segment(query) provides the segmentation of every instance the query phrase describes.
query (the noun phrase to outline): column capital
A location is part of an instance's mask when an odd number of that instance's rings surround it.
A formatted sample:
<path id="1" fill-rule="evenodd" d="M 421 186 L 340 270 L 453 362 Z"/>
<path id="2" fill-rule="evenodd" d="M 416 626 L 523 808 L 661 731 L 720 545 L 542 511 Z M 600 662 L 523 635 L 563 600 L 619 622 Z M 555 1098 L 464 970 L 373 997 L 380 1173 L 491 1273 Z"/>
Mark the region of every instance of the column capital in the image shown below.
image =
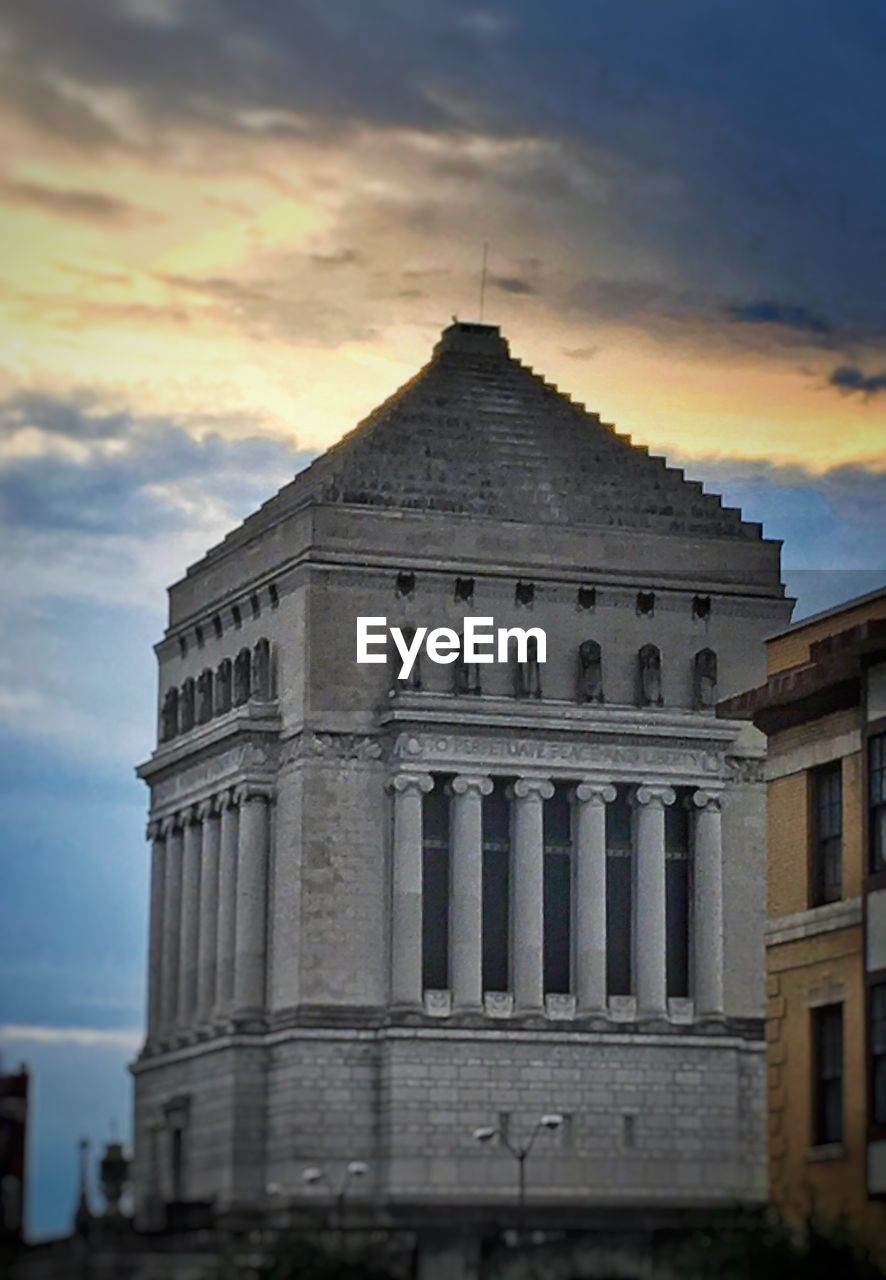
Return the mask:
<path id="1" fill-rule="evenodd" d="M 719 794 L 702 789 L 698 789 L 692 794 L 691 801 L 692 805 L 702 811 L 719 812 L 721 805 L 721 798 Z"/>
<path id="2" fill-rule="evenodd" d="M 183 808 L 177 815 L 178 825 L 183 829 L 198 822 L 198 806 L 195 804 Z"/>
<path id="3" fill-rule="evenodd" d="M 490 777 L 477 775 L 457 775 L 451 783 L 452 791 L 457 795 L 462 795 L 472 792 L 484 797 L 492 793 L 494 783 Z"/>
<path id="4" fill-rule="evenodd" d="M 675 792 L 671 787 L 664 785 L 643 784 L 637 787 L 634 796 L 635 803 L 640 806 L 670 806 L 675 802 L 676 796 Z"/>
<path id="5" fill-rule="evenodd" d="M 216 798 L 213 797 L 198 804 L 196 807 L 197 816 L 200 821 L 204 821 L 208 818 L 217 814 L 218 808 Z"/>
<path id="6" fill-rule="evenodd" d="M 162 819 L 159 824 L 161 834 L 164 839 L 168 837 L 181 829 L 181 823 L 180 816 L 176 814 Z"/>
<path id="7" fill-rule="evenodd" d="M 392 790 L 401 794 L 410 791 L 417 791 L 421 793 L 428 793 L 433 789 L 434 781 L 430 774 L 424 773 L 400 773 L 393 777 L 389 785 Z"/>
<path id="8" fill-rule="evenodd" d="M 247 802 L 254 799 L 263 799 L 269 802 L 273 799 L 273 789 L 269 783 L 244 782 L 238 785 L 233 790 L 233 802 L 238 805 L 242 805 Z"/>
<path id="9" fill-rule="evenodd" d="M 148 821 L 146 829 L 146 839 L 152 842 L 165 838 L 164 824 L 161 820 L 152 819 Z"/>
<path id="10" fill-rule="evenodd" d="M 584 781 L 576 786 L 570 797 L 574 803 L 589 804 L 604 806 L 614 801 L 617 794 L 616 788 L 612 784 L 589 781 Z"/>
<path id="11" fill-rule="evenodd" d="M 550 780 L 536 777 L 517 778 L 513 785 L 513 795 L 519 799 L 536 798 L 541 800 L 550 799 L 554 793 L 554 787 Z"/>
<path id="12" fill-rule="evenodd" d="M 235 807 L 237 803 L 234 792 L 234 788 L 227 788 L 216 794 L 213 798 L 216 808 L 219 813 L 227 809 Z"/>

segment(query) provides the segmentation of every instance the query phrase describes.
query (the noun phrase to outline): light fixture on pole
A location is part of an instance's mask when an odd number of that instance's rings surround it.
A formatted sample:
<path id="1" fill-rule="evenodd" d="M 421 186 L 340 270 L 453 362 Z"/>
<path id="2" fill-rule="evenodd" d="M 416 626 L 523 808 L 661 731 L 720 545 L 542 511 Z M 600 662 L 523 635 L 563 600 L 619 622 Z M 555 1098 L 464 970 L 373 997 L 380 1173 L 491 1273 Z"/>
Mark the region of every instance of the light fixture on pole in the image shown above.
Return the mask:
<path id="1" fill-rule="evenodd" d="M 369 1172 L 369 1165 L 362 1161 L 357 1160 L 349 1162 L 338 1185 L 334 1185 L 323 1168 L 315 1166 L 306 1167 L 302 1172 L 302 1181 L 308 1186 L 314 1186 L 324 1183 L 329 1189 L 334 1199 L 340 1246 L 343 1250 L 345 1238 L 345 1202 L 351 1181 L 365 1177 Z"/>
<path id="2" fill-rule="evenodd" d="M 499 1127 L 487 1126 L 479 1127 L 473 1131 L 473 1138 L 480 1143 L 487 1144 L 498 1140 L 517 1162 L 518 1168 L 518 1222 L 522 1230 L 525 1211 L 526 1193 L 526 1163 L 538 1136 L 543 1131 L 554 1132 L 562 1126 L 564 1117 L 559 1113 L 546 1113 L 540 1118 L 535 1125 L 526 1142 L 519 1146 L 513 1144 L 504 1130 Z"/>

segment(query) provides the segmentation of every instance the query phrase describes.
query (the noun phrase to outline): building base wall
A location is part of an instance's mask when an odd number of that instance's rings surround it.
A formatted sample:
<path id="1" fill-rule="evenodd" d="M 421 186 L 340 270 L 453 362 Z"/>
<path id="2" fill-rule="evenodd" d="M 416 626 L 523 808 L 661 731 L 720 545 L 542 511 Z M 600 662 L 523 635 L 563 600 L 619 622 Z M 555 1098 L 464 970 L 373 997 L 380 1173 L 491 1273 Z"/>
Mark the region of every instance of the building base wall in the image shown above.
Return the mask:
<path id="1" fill-rule="evenodd" d="M 503 1129 L 514 1146 L 524 1144 L 541 1115 L 558 1111 L 565 1119 L 558 1132 L 539 1131 L 527 1167 L 527 1203 L 540 1207 L 578 1208 L 611 1203 L 693 1207 L 763 1203 L 766 1195 L 763 1043 L 736 1035 L 532 1030 L 454 1029 L 423 1025 L 355 1029 L 307 1028 L 198 1045 L 136 1067 L 137 1187 L 151 1186 L 153 1160 L 164 1197 L 173 1195 L 173 1124 L 185 1126 L 180 1144 L 180 1197 L 225 1205 L 322 1204 L 354 1159 L 366 1162 L 370 1171 L 349 1189 L 349 1200 L 390 1208 L 470 1203 L 496 1211 L 514 1205 L 517 1193 L 517 1164 L 500 1142 L 478 1143 L 472 1133 L 485 1125 Z M 322 1168 L 329 1182 L 308 1187 L 301 1174 L 308 1167 Z"/>

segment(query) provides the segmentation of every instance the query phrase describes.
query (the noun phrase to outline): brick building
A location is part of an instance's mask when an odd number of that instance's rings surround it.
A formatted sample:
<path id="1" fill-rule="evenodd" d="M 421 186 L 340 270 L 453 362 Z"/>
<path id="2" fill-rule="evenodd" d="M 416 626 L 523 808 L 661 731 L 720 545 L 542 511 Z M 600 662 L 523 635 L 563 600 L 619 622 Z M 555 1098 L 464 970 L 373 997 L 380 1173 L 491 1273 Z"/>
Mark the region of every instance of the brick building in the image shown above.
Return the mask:
<path id="1" fill-rule="evenodd" d="M 519 1145 L 547 1112 L 561 1120 L 538 1137 L 529 1163 L 525 1215 L 535 1226 L 604 1222 L 608 1229 L 656 1223 L 765 1199 L 763 976 L 764 807 L 761 735 L 714 714 L 715 701 L 762 679 L 763 639 L 788 621 L 776 544 L 694 483 L 575 403 L 513 357 L 496 327 L 455 323 L 444 332 L 429 363 L 384 405 L 254 514 L 171 588 L 169 626 L 159 645 L 160 743 L 139 772 L 149 786 L 152 866 L 148 1035 L 136 1074 L 136 1183 L 140 1204 L 212 1202 L 216 1211 L 300 1209 L 321 1203 L 354 1160 L 368 1168 L 349 1193 L 350 1212 L 444 1236 L 455 1276 L 459 1222 L 469 1236 L 515 1212 L 515 1167 L 503 1141 L 478 1143 L 474 1130 L 491 1127 Z M 383 616 L 400 627 L 461 626 L 467 615 L 546 630 L 547 662 L 526 655 L 498 665 L 424 663 L 403 683 L 392 666 L 356 664 L 356 616 Z"/>
<path id="2" fill-rule="evenodd" d="M 732 719 L 747 714 L 768 736 L 768 907 L 767 946 L 770 1180 L 773 1200 L 791 1216 L 847 1214 L 864 1233 L 886 1240 L 886 945 L 886 590 L 798 623 L 767 641 L 767 682 L 746 694 L 726 701 L 720 711 Z"/>

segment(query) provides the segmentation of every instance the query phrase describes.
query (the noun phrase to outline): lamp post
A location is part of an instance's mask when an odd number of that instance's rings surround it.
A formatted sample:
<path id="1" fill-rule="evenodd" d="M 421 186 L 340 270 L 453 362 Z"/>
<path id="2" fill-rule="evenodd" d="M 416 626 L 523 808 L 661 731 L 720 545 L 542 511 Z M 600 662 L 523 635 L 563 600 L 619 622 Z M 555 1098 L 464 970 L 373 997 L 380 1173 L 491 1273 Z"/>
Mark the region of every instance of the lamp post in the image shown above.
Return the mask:
<path id="1" fill-rule="evenodd" d="M 513 1144 L 503 1129 L 491 1126 L 480 1127 L 473 1131 L 473 1138 L 480 1143 L 488 1144 L 498 1139 L 502 1145 L 516 1160 L 518 1168 L 518 1222 L 521 1233 L 524 1223 L 526 1195 L 526 1163 L 538 1136 L 543 1131 L 554 1132 L 563 1125 L 563 1116 L 559 1113 L 550 1113 L 544 1115 L 537 1121 L 526 1142 L 519 1146 Z"/>
<path id="2" fill-rule="evenodd" d="M 308 1186 L 316 1186 L 324 1182 L 333 1195 L 336 1209 L 340 1249 L 344 1251 L 345 1235 L 345 1202 L 351 1181 L 365 1177 L 369 1171 L 369 1166 L 362 1160 L 349 1162 L 337 1187 L 330 1180 L 324 1169 L 317 1167 L 307 1167 L 302 1172 L 302 1181 Z"/>

